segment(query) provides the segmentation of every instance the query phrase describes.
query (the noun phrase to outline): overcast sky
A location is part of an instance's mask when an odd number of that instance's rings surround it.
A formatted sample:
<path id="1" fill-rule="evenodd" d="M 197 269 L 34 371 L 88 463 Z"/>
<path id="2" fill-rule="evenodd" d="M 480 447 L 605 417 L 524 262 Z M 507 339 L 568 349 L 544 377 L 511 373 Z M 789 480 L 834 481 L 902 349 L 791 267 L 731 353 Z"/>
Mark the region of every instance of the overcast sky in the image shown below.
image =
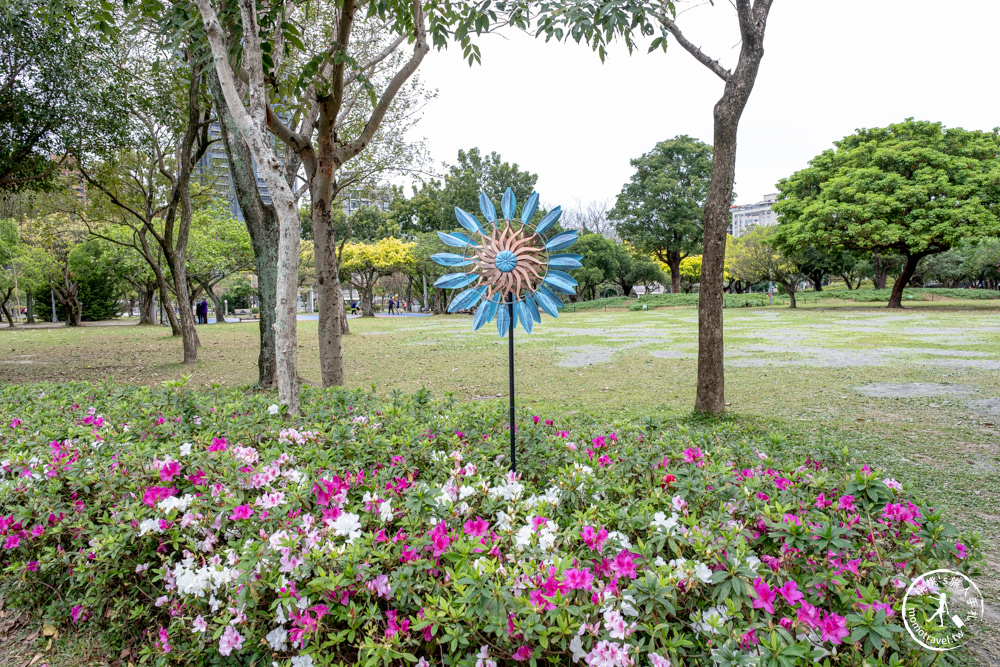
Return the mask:
<path id="1" fill-rule="evenodd" d="M 776 181 L 807 165 L 808 160 L 857 128 L 883 126 L 910 116 L 974 130 L 1000 127 L 1000 3 L 994 0 L 775 0 L 767 27 L 764 60 L 740 127 L 736 182 L 737 203 L 753 203 L 774 190 Z M 414 134 L 425 137 L 434 164 L 453 163 L 458 149 L 478 146 L 539 175 L 537 189 L 545 205 L 571 207 L 576 201 L 613 200 L 631 174 L 630 159 L 650 150 L 659 141 L 683 133 L 712 142 L 712 108 L 722 91 L 722 82 L 671 40 L 667 52 L 629 54 L 623 45 L 616 45 L 604 65 L 590 49 L 571 43 L 550 43 L 513 31 L 481 38 L 482 64 L 469 68 L 458 49 L 428 54 L 420 69 L 423 82 L 440 93 L 428 106 Z M 724 0 L 712 7 L 706 4 L 679 15 L 678 24 L 687 37 L 731 68 L 740 49 L 734 8 Z"/>

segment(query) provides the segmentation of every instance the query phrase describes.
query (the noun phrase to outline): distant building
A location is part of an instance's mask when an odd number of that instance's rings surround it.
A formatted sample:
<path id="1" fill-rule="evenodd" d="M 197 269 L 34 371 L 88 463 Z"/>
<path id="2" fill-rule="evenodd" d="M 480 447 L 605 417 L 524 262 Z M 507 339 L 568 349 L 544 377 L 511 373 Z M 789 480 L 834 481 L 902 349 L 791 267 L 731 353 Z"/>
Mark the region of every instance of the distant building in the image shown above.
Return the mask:
<path id="1" fill-rule="evenodd" d="M 732 218 L 729 231 L 735 237 L 743 236 L 754 227 L 765 227 L 777 225 L 777 218 L 771 206 L 777 201 L 777 193 L 765 195 L 763 200 L 754 204 L 739 206 L 735 205 L 730 207 L 731 216 Z"/>
<path id="2" fill-rule="evenodd" d="M 238 220 L 242 222 L 244 218 L 237 199 L 227 155 L 221 137 L 221 128 L 219 122 L 213 122 L 209 127 L 209 137 L 215 140 L 210 146 L 196 167 L 196 173 L 200 176 L 203 183 L 209 184 L 214 180 L 215 189 L 227 199 L 231 213 Z M 264 204 L 270 205 L 272 201 L 266 184 L 254 160 L 253 169 L 258 190 Z M 272 143 L 277 144 L 277 140 L 272 137 Z"/>
<path id="3" fill-rule="evenodd" d="M 351 189 L 338 193 L 337 198 L 342 202 L 344 214 L 349 217 L 362 208 L 370 207 L 386 212 L 390 210 L 392 199 L 392 193 L 388 188 L 377 188 Z"/>

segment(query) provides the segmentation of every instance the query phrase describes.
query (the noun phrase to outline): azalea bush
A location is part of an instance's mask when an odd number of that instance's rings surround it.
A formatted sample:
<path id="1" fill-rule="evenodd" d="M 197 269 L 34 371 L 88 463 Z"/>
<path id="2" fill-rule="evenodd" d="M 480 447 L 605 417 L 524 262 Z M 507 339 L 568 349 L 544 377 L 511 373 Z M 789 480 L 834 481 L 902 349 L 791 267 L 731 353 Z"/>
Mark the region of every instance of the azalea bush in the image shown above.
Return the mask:
<path id="1" fill-rule="evenodd" d="M 138 647 L 143 661 L 158 664 L 396 665 L 486 667 L 550 664 L 614 667 L 687 665 L 910 664 L 932 656 L 919 652 L 901 625 L 900 604 L 911 578 L 940 566 L 971 573 L 979 557 L 975 537 L 963 536 L 898 482 L 850 459 L 841 447 L 746 430 L 731 422 L 671 424 L 576 417 L 573 421 L 525 414 L 518 421 L 519 473 L 508 473 L 508 433 L 501 409 L 413 395 L 303 389 L 303 416 L 290 420 L 266 395 L 224 390 L 196 393 L 177 385 L 153 389 L 107 385 L 0 387 L 0 592 L 8 606 L 35 609 L 50 623 L 98 627 L 110 643 Z"/>

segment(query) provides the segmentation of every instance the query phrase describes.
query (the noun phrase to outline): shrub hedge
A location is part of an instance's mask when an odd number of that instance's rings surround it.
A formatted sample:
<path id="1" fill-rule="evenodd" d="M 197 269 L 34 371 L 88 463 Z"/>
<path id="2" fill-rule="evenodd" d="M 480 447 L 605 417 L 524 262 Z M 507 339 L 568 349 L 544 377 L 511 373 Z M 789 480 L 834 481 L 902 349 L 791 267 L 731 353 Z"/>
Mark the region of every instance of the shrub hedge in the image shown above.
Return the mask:
<path id="1" fill-rule="evenodd" d="M 99 627 L 111 645 L 137 647 L 144 661 L 157 664 L 398 665 L 484 667 L 549 664 L 612 667 L 687 665 L 892 665 L 911 664 L 921 655 L 901 625 L 900 602 L 911 577 L 941 567 L 970 572 L 979 557 L 975 536 L 960 536 L 943 517 L 897 482 L 853 462 L 841 447 L 740 430 L 729 422 L 675 424 L 521 415 L 518 428 L 519 474 L 506 475 L 508 438 L 501 409 L 413 395 L 303 389 L 304 416 L 290 420 L 264 395 L 225 390 L 196 393 L 177 386 L 151 388 L 77 385 L 0 386 L 0 592 L 9 606 L 37 609 L 48 622 Z"/>

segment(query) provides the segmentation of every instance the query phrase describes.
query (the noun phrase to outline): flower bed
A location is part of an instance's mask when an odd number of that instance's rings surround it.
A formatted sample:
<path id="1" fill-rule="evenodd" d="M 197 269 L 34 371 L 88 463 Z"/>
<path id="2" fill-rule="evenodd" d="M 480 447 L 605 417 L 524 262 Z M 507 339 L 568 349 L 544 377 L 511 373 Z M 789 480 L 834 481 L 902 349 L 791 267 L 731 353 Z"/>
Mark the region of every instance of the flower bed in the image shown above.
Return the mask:
<path id="1" fill-rule="evenodd" d="M 431 400 L 427 393 L 383 399 L 361 392 L 303 390 L 304 418 L 289 421 L 263 396 L 227 391 L 197 394 L 176 386 L 157 389 L 77 386 L 1 387 L 0 591 L 9 605 L 36 608 L 53 623 L 97 624 L 113 642 L 140 646 L 144 657 L 165 664 L 204 664 L 214 661 L 288 665 L 375 664 L 460 665 L 471 667 L 548 663 L 617 667 L 693 664 L 860 664 L 869 658 L 891 664 L 913 659 L 916 648 L 899 623 L 901 595 L 913 576 L 942 566 L 967 572 L 977 557 L 975 538 L 960 538 L 951 526 L 896 482 L 847 460 L 846 453 L 825 445 L 737 431 L 733 425 L 660 427 L 654 420 L 607 424 L 583 417 L 571 422 L 524 416 L 519 432 L 521 476 L 505 475 L 507 437 L 499 409 Z"/>

